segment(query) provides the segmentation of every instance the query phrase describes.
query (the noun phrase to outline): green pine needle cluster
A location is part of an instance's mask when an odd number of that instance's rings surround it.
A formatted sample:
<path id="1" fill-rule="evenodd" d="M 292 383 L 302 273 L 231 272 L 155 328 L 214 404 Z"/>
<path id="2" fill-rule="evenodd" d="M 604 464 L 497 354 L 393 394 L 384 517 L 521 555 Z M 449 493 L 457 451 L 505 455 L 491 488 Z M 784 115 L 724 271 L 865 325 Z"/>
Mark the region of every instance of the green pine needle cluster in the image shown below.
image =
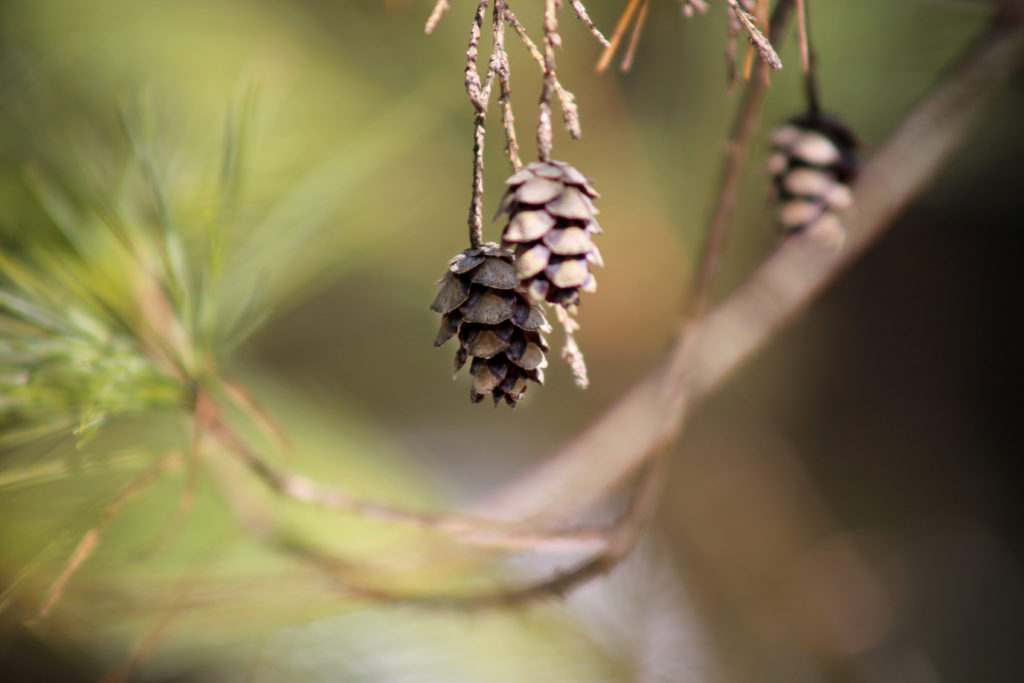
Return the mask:
<path id="1" fill-rule="evenodd" d="M 188 406 L 197 385 L 216 375 L 220 362 L 263 318 L 253 312 L 251 295 L 241 300 L 224 283 L 224 249 L 238 213 L 247 102 L 227 122 L 212 210 L 205 219 L 178 216 L 169 202 L 154 136 L 144 123 L 149 118 L 145 109 L 121 117 L 129 151 L 116 187 L 97 187 L 76 197 L 37 169 L 29 172 L 29 185 L 60 235 L 59 240 L 27 239 L 15 249 L 0 250 L 0 380 L 5 388 L 0 398 L 0 449 L 70 429 L 81 439 L 91 435 L 114 414 L 132 411 Z"/>

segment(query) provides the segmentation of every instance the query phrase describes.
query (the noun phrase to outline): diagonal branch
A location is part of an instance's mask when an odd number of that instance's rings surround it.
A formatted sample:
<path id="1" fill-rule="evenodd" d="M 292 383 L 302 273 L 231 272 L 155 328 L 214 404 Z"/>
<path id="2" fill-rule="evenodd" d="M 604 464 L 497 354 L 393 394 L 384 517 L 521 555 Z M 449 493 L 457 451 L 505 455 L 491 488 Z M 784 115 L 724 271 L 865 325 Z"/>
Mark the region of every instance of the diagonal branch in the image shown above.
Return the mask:
<path id="1" fill-rule="evenodd" d="M 713 278 L 718 269 L 724 249 L 727 227 L 739 198 L 740 185 L 752 138 L 756 130 L 768 83 L 763 78 L 748 81 L 739 105 L 726 146 L 726 160 L 719 183 L 715 206 L 707 230 L 695 281 L 684 314 L 687 319 L 694 320 L 704 314 Z M 778 3 L 771 19 L 771 40 L 779 41 L 793 6 L 792 0 L 783 0 Z"/>
<path id="2" fill-rule="evenodd" d="M 848 239 L 845 250 L 827 253 L 802 236 L 787 240 L 734 293 L 696 325 L 692 342 L 678 341 L 670 355 L 589 428 L 538 469 L 482 501 L 475 508 L 502 519 L 569 519 L 602 498 L 608 490 L 652 457 L 657 445 L 681 429 L 686 411 L 722 384 L 884 233 L 893 219 L 922 191 L 960 145 L 990 99 L 1024 60 L 1024 9 L 1019 1 L 1009 4 L 909 114 L 865 166 L 854 189 L 856 213 L 847 219 Z"/>
<path id="3" fill-rule="evenodd" d="M 456 609 L 501 607 L 522 604 L 542 599 L 563 597 L 574 588 L 611 570 L 631 554 L 655 510 L 664 478 L 666 457 L 656 457 L 642 474 L 628 509 L 607 531 L 607 548 L 545 578 L 515 585 L 481 589 L 476 591 L 443 593 L 402 591 L 369 584 L 353 576 L 353 566 L 344 560 L 309 545 L 292 540 L 278 543 L 278 548 L 309 564 L 327 576 L 337 590 L 351 596 L 378 602 L 410 604 L 424 607 Z"/>
<path id="4" fill-rule="evenodd" d="M 604 529 L 570 528 L 539 530 L 508 522 L 487 520 L 464 515 L 452 514 L 437 515 L 417 512 L 378 502 L 358 498 L 342 490 L 324 485 L 312 479 L 274 467 L 250 449 L 241 438 L 221 417 L 219 408 L 205 392 L 200 392 L 197 399 L 196 418 L 203 431 L 219 442 L 272 491 L 295 501 L 329 510 L 354 514 L 368 519 L 391 523 L 399 523 L 452 535 L 462 543 L 484 547 L 537 551 L 584 552 L 602 551 L 608 543 Z"/>

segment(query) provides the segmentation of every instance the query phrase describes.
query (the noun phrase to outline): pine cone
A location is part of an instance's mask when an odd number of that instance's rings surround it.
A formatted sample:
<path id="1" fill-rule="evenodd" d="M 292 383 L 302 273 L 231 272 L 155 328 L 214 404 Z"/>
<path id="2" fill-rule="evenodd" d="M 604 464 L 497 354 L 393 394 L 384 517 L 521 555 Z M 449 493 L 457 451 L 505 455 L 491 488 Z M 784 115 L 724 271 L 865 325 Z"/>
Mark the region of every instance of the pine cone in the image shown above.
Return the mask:
<path id="1" fill-rule="evenodd" d="M 451 260 L 448 271 L 440 282 L 441 289 L 430 308 L 442 314 L 441 326 L 434 344 L 440 347 L 456 334 L 460 345 L 455 357 L 455 373 L 471 358 L 470 373 L 473 378 L 470 395 L 471 401 L 477 403 L 490 393 L 496 404 L 503 399 L 513 408 L 527 390 L 526 379 L 542 384 L 548 346 L 539 332 L 549 332 L 551 328 L 539 308 L 531 304 L 517 288 L 518 284 L 511 252 L 492 242 L 477 248 L 469 248 Z"/>
<path id="2" fill-rule="evenodd" d="M 590 238 L 602 232 L 594 217 L 598 212 L 592 200 L 598 196 L 590 185 L 587 177 L 565 162 L 531 162 L 511 176 L 506 182 L 509 187 L 502 201 L 495 219 L 507 213 L 509 220 L 502 233 L 502 246 L 515 249 L 515 272 L 527 296 L 536 303 L 546 301 L 567 306 L 578 303 L 580 291 L 591 292 L 596 290 L 596 280 L 590 270 L 590 265 L 603 265 L 600 253 Z"/>
<path id="3" fill-rule="evenodd" d="M 852 205 L 852 196 L 849 186 L 856 174 L 857 167 L 854 155 L 856 140 L 850 131 L 835 119 L 815 114 L 807 114 L 795 118 L 777 130 L 772 137 L 774 150 L 767 164 L 769 172 L 773 174 L 774 195 L 780 201 L 779 222 L 781 231 L 791 234 L 813 227 L 818 230 L 841 234 L 843 230 L 839 214 Z"/>

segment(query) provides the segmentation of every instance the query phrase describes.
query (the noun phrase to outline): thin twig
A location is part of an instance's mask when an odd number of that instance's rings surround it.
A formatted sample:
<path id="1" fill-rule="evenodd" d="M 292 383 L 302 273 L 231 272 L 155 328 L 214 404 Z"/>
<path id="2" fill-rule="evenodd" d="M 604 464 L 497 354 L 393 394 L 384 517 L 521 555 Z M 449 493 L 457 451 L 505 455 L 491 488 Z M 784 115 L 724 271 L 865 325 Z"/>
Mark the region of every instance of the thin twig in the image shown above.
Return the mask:
<path id="1" fill-rule="evenodd" d="M 726 75 L 728 90 L 730 96 L 734 91 L 739 79 L 739 73 L 737 67 L 737 60 L 736 55 L 738 34 L 742 31 L 742 27 L 735 13 L 729 12 L 727 33 L 726 52 Z"/>
<path id="2" fill-rule="evenodd" d="M 596 71 L 599 73 L 605 71 L 611 62 L 626 31 L 634 15 L 638 9 L 642 0 L 629 0 L 629 2 L 621 15 L 617 24 L 611 40 L 602 54 L 596 66 Z"/>
<path id="3" fill-rule="evenodd" d="M 735 15 L 746 30 L 753 44 L 757 49 L 763 61 L 775 70 L 781 69 L 783 65 L 770 40 L 764 36 L 749 13 L 738 4 L 737 0 L 726 0 Z"/>
<path id="4" fill-rule="evenodd" d="M 809 60 L 809 42 L 807 26 L 807 16 L 805 0 L 796 0 L 796 4 L 798 19 L 798 31 L 802 68 L 805 74 L 810 70 Z"/>
<path id="5" fill-rule="evenodd" d="M 573 517 L 590 506 L 616 483 L 645 463 L 665 437 L 680 430 L 687 410 L 715 390 L 887 230 L 893 219 L 922 191 L 965 138 L 970 124 L 975 122 L 987 102 L 1024 61 L 1024 4 L 1007 5 L 989 29 L 983 31 L 964 55 L 924 97 L 865 166 L 853 188 L 856 211 L 846 218 L 848 238 L 843 251 L 822 250 L 811 237 L 799 236 L 786 240 L 730 297 L 704 317 L 670 352 L 668 359 L 655 368 L 589 428 L 538 469 L 481 501 L 475 508 L 505 518 L 555 521 Z M 681 403 L 665 409 L 661 398 L 671 391 L 681 395 Z"/>
<path id="6" fill-rule="evenodd" d="M 294 448 L 288 436 L 267 409 L 257 401 L 248 390 L 236 381 L 232 380 L 225 380 L 218 385 L 223 389 L 227 397 L 236 408 L 243 412 L 283 455 L 290 458 L 295 457 Z"/>
<path id="7" fill-rule="evenodd" d="M 656 509 L 665 474 L 665 457 L 655 457 L 641 475 L 627 510 L 607 530 L 607 547 L 570 567 L 543 578 L 528 581 L 518 586 L 501 586 L 463 593 L 408 592 L 370 585 L 353 578 L 353 565 L 316 548 L 296 542 L 280 545 L 281 549 L 309 563 L 327 576 L 346 594 L 378 602 L 401 603 L 434 608 L 476 609 L 517 605 L 548 598 L 562 598 L 571 590 L 586 582 L 609 572 L 631 554 Z"/>
<path id="8" fill-rule="evenodd" d="M 92 554 L 98 546 L 103 529 L 116 518 L 124 505 L 133 497 L 172 469 L 181 464 L 181 459 L 176 454 L 163 457 L 152 466 L 131 480 L 106 507 L 100 518 L 83 536 L 75 548 L 58 576 L 51 585 L 37 614 L 28 623 L 33 626 L 47 617 L 59 601 L 69 581 Z"/>
<path id="9" fill-rule="evenodd" d="M 500 93 L 499 104 L 501 108 L 502 122 L 505 133 L 506 141 L 505 152 L 514 171 L 522 168 L 515 128 L 515 121 L 512 108 L 511 99 L 510 66 L 507 53 L 504 46 L 505 28 L 506 0 L 495 0 L 493 10 L 493 29 L 494 51 L 498 56 L 497 73 Z"/>
<path id="10" fill-rule="evenodd" d="M 804 61 L 804 81 L 808 112 L 815 115 L 820 114 L 820 106 L 819 91 L 817 81 L 817 56 L 814 50 L 806 0 L 797 0 L 797 5 L 801 27 L 800 45 L 802 57 Z"/>
<path id="11" fill-rule="evenodd" d="M 450 514 L 434 515 L 419 513 L 373 501 L 359 499 L 343 491 L 325 486 L 311 479 L 275 468 L 254 453 L 230 427 L 221 420 L 218 409 L 205 393 L 200 393 L 196 418 L 204 421 L 206 431 L 216 439 L 270 489 L 293 500 L 327 509 L 359 515 L 365 518 L 390 523 L 401 523 L 454 535 L 465 544 L 499 548 L 572 551 L 585 551 L 604 547 L 607 540 L 600 529 L 566 529 L 538 530 L 527 528 L 520 524 Z"/>
<path id="12" fill-rule="evenodd" d="M 426 34 L 431 34 L 436 28 L 442 17 L 449 7 L 449 0 L 437 0 L 436 4 L 428 18 L 424 30 Z"/>
<path id="13" fill-rule="evenodd" d="M 574 95 L 563 87 L 556 74 L 552 74 L 555 93 L 558 97 L 563 114 L 563 122 L 572 139 L 578 139 L 581 134 L 578 111 Z M 541 52 L 529 37 L 525 29 L 511 10 L 506 9 L 505 17 L 507 22 L 515 31 L 540 68 L 542 74 L 545 74 L 545 59 Z"/>
<path id="14" fill-rule="evenodd" d="M 646 20 L 650 3 L 650 0 L 642 0 L 638 15 L 631 38 L 622 62 L 619 69 L 623 72 L 628 72 L 632 65 L 639 40 L 641 34 Z"/>
<path id="15" fill-rule="evenodd" d="M 193 561 L 190 568 L 178 578 L 158 619 L 138 637 L 127 656 L 120 663 L 105 674 L 99 683 L 124 683 L 132 679 L 133 674 L 150 656 L 157 647 L 174 620 L 182 614 L 186 605 L 186 600 L 192 588 L 210 566 L 210 560 L 214 554 L 226 545 L 226 538 L 222 537 L 216 539 L 200 557 Z"/>
<path id="16" fill-rule="evenodd" d="M 551 109 L 551 97 L 555 90 L 555 49 L 560 43 L 560 38 L 557 32 L 557 0 L 545 0 L 544 21 L 544 64 L 542 89 L 538 104 L 537 146 L 538 152 L 538 159 L 543 162 L 549 161 L 553 145 L 553 133 Z"/>
<path id="17" fill-rule="evenodd" d="M 576 15 L 587 27 L 598 41 L 605 47 L 609 47 L 610 43 L 596 26 L 590 18 L 581 0 L 568 0 Z"/>
<path id="18" fill-rule="evenodd" d="M 758 0 L 756 5 L 757 15 L 757 19 L 761 26 L 763 33 L 770 35 L 771 25 L 768 0 Z M 762 77 L 766 84 L 770 84 L 771 76 L 768 64 L 762 61 L 761 73 Z"/>
<path id="19" fill-rule="evenodd" d="M 692 320 L 699 318 L 706 308 L 713 278 L 719 267 L 725 244 L 726 230 L 739 196 L 740 185 L 751 140 L 756 129 L 767 84 L 762 79 L 753 79 L 747 83 L 726 144 L 726 158 L 716 195 L 716 203 L 707 227 L 696 276 L 685 310 L 685 318 Z M 771 19 L 773 40 L 778 40 L 787 22 L 793 6 L 792 0 L 782 0 L 777 6 Z"/>
<path id="20" fill-rule="evenodd" d="M 554 305 L 557 317 L 563 328 L 565 341 L 561 354 L 567 361 L 572 371 L 575 384 L 581 389 L 586 389 L 589 385 L 587 369 L 584 357 L 576 341 L 574 334 L 579 328 L 579 324 L 562 305 Z"/>
<path id="21" fill-rule="evenodd" d="M 198 486 L 198 478 L 201 461 L 201 448 L 203 439 L 202 422 L 194 419 L 192 426 L 193 431 L 187 457 L 185 461 L 186 469 L 185 482 L 176 507 L 158 535 L 150 552 L 154 553 L 160 550 L 164 545 L 180 528 L 191 512 L 194 505 Z"/>

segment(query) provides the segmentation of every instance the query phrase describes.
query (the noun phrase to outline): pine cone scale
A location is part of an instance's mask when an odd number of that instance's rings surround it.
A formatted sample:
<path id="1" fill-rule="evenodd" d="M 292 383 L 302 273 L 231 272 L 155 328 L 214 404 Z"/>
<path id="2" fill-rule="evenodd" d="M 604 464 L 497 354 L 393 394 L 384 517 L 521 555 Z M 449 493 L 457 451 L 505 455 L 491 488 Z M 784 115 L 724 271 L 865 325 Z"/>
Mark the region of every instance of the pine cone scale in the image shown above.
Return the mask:
<path id="1" fill-rule="evenodd" d="M 545 268 L 545 274 L 550 282 L 555 286 L 563 289 L 579 287 L 585 283 L 590 273 L 585 260 L 570 259 L 560 262 L 552 263 Z"/>
<path id="2" fill-rule="evenodd" d="M 595 219 L 598 211 L 592 200 L 598 196 L 582 173 L 563 161 L 533 162 L 513 174 L 506 182 L 509 187 L 500 205 L 498 215 L 508 214 L 508 221 L 502 235 L 503 246 L 515 249 L 515 273 L 522 288 L 534 302 L 546 301 L 564 305 L 574 305 L 579 301 L 579 291 L 594 291 L 596 283 L 589 266 L 602 264 L 601 256 L 594 246 L 591 237 L 602 232 Z"/>
<path id="3" fill-rule="evenodd" d="M 463 321 L 470 323 L 480 323 L 490 325 L 497 325 L 511 318 L 515 305 L 515 297 L 510 293 L 492 290 L 484 290 L 472 293 L 461 309 Z"/>
<path id="4" fill-rule="evenodd" d="M 446 275 L 441 282 L 442 287 L 435 299 L 429 308 L 439 313 L 446 314 L 456 309 L 464 303 L 470 297 L 470 287 L 468 283 L 450 275 Z"/>
<path id="5" fill-rule="evenodd" d="M 530 248 L 523 249 L 522 246 L 517 251 L 515 266 L 516 274 L 520 280 L 529 278 L 542 272 L 548 265 L 551 253 L 549 249 L 542 244 L 536 244 Z"/>
<path id="6" fill-rule="evenodd" d="M 542 241 L 552 254 L 563 255 L 585 255 L 595 248 L 591 239 L 583 228 L 575 227 L 564 228 L 552 230 L 542 237 Z"/>
<path id="7" fill-rule="evenodd" d="M 518 280 L 513 262 L 513 253 L 494 244 L 487 244 L 477 248 L 471 248 L 451 261 L 432 308 L 443 314 L 435 345 L 440 346 L 453 337 L 458 336 L 459 346 L 455 353 L 454 366 L 456 374 L 469 360 L 471 377 L 470 400 L 477 404 L 489 393 L 497 403 L 503 400 L 513 407 L 525 394 L 528 380 L 542 384 L 547 346 L 540 332 L 551 330 L 541 311 L 529 302 L 523 292 L 517 290 Z"/>
<path id="8" fill-rule="evenodd" d="M 563 185 L 555 181 L 541 178 L 533 178 L 522 185 L 515 191 L 515 198 L 517 202 L 525 204 L 541 205 L 551 201 L 559 197 L 563 190 Z"/>
<path id="9" fill-rule="evenodd" d="M 842 222 L 838 214 L 851 206 L 853 197 L 849 185 L 856 173 L 854 154 L 856 142 L 852 134 L 837 120 L 818 114 L 808 114 L 793 119 L 774 133 L 772 139 L 774 150 L 767 163 L 768 169 L 774 177 L 774 194 L 780 202 L 778 221 L 780 229 L 786 233 L 794 233 L 813 228 L 827 242 L 837 245 L 843 241 Z"/>
<path id="10" fill-rule="evenodd" d="M 504 236 L 505 242 L 530 242 L 541 238 L 556 225 L 556 219 L 545 210 L 535 210 L 533 211 L 521 211 L 510 221 Z"/>
<path id="11" fill-rule="evenodd" d="M 518 283 L 514 268 L 509 264 L 499 259 L 488 259 L 475 268 L 472 275 L 471 282 L 493 289 L 509 290 L 515 288 Z"/>

